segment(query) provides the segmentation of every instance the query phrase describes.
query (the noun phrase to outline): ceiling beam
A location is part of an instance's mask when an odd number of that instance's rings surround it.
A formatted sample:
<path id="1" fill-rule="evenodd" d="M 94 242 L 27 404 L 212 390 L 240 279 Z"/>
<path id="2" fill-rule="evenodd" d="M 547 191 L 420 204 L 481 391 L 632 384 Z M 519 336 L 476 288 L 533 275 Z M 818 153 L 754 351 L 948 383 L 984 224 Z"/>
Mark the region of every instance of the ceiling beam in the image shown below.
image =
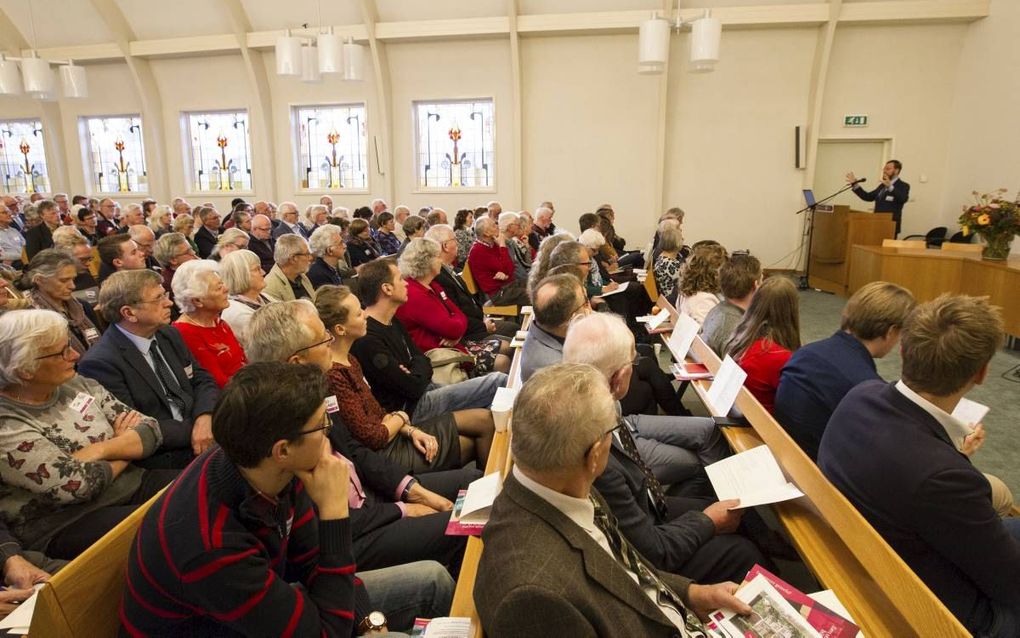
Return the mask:
<path id="1" fill-rule="evenodd" d="M 954 22 L 971 22 L 989 16 L 991 0 L 880 0 L 882 1 L 843 3 L 837 22 L 850 24 L 865 23 L 903 24 Z M 374 38 L 377 42 L 499 37 L 509 36 L 511 30 L 509 16 L 411 21 L 373 22 Z M 638 10 L 516 16 L 516 30 L 522 36 L 636 32 L 641 22 L 648 18 L 650 11 Z M 802 27 L 821 26 L 830 22 L 829 4 L 790 4 L 713 8 L 711 13 L 720 20 L 725 29 Z M 241 49 L 235 33 L 150 40 L 131 40 L 127 42 L 128 54 L 136 58 L 189 56 L 210 53 L 236 52 Z M 126 53 L 115 43 L 40 49 L 40 56 L 49 59 L 73 59 L 80 62 L 120 59 Z M 247 46 L 252 49 L 272 49 L 276 38 L 285 32 L 281 30 L 247 32 Z M 334 25 L 334 33 L 363 42 L 370 40 L 366 24 L 353 25 Z M 701 17 L 705 9 L 688 8 L 679 10 L 685 20 Z M 92 0 L 106 5 L 114 0 Z M 306 32 L 310 38 L 315 30 Z"/>

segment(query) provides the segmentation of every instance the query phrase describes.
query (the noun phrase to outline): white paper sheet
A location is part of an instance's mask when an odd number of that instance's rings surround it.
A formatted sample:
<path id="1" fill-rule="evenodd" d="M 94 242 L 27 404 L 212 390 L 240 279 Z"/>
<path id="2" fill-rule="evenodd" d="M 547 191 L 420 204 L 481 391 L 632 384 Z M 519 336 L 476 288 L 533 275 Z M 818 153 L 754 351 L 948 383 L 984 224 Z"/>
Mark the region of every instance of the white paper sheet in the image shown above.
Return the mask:
<path id="1" fill-rule="evenodd" d="M 46 585 L 42 584 L 38 584 L 34 586 L 35 592 L 27 599 L 19 604 L 14 611 L 0 621 L 0 630 L 5 630 L 14 635 L 23 635 L 28 634 L 39 590 Z"/>
<path id="2" fill-rule="evenodd" d="M 651 330 L 655 330 L 660 326 L 668 319 L 669 313 L 664 311 L 662 311 L 657 314 L 653 314 L 637 317 L 636 321 L 640 323 L 646 323 L 650 331 Z"/>
<path id="3" fill-rule="evenodd" d="M 747 376 L 732 357 L 726 355 L 707 393 L 707 399 L 714 416 L 726 416 L 732 407 Z"/>
<path id="4" fill-rule="evenodd" d="M 596 296 L 604 298 L 605 297 L 621 293 L 627 289 L 629 282 L 625 282 L 618 285 L 617 289 L 607 292 L 603 292 Z"/>
<path id="5" fill-rule="evenodd" d="M 680 312 L 677 316 L 677 320 L 667 344 L 674 358 L 678 363 L 684 361 L 700 329 L 700 327 L 696 321 L 688 315 Z"/>
<path id="6" fill-rule="evenodd" d="M 719 500 L 740 499 L 740 506 L 736 509 L 790 500 L 804 495 L 795 485 L 787 481 L 773 455 L 767 446 L 762 445 L 727 458 L 705 467 L 706 472 Z"/>
<path id="7" fill-rule="evenodd" d="M 502 477 L 500 472 L 493 472 L 469 484 L 459 520 L 464 523 L 483 523 L 487 521 L 493 502 L 500 492 L 502 487 Z"/>
<path id="8" fill-rule="evenodd" d="M 795 636 L 799 638 L 822 638 L 807 621 L 768 581 L 763 575 L 758 575 L 739 589 L 734 596 L 751 606 L 755 613 L 745 617 L 726 610 L 719 610 L 711 613 L 710 618 L 718 623 L 720 628 L 733 638 L 741 638 L 745 636 Z"/>
<path id="9" fill-rule="evenodd" d="M 441 618 L 435 618 L 430 621 L 423 634 L 423 638 L 468 638 L 473 635 L 471 619 L 466 617 L 443 617 Z"/>
<path id="10" fill-rule="evenodd" d="M 520 314 L 523 315 L 528 315 L 533 314 L 533 307 L 529 305 L 530 306 L 522 306 L 520 310 Z"/>
<path id="11" fill-rule="evenodd" d="M 811 598 L 846 619 L 857 624 L 850 615 L 844 606 L 832 590 L 822 590 L 822 591 L 806 594 Z M 856 638 L 864 638 L 864 633 L 859 631 Z"/>
<path id="12" fill-rule="evenodd" d="M 982 422 L 985 416 L 991 409 L 987 406 L 979 403 L 962 397 L 951 415 L 962 422 L 968 425 L 975 425 Z"/>

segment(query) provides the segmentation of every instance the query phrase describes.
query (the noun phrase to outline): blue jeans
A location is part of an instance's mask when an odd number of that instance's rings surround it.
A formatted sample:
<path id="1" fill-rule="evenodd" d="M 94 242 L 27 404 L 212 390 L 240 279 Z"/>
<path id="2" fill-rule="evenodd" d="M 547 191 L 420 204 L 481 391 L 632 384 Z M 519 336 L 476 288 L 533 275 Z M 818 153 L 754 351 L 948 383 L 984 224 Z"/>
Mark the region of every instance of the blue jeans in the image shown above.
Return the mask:
<path id="1" fill-rule="evenodd" d="M 703 417 L 683 417 L 648 415 L 631 415 L 624 417 L 635 436 L 635 443 L 642 458 L 663 485 L 678 484 L 699 474 L 701 468 L 729 456 L 729 448 L 712 418 Z"/>
<path id="2" fill-rule="evenodd" d="M 387 617 L 387 626 L 390 631 L 401 631 L 409 633 L 416 617 L 429 618 L 443 617 L 449 614 L 455 587 L 455 582 L 446 569 L 436 561 L 419 561 L 402 565 L 356 573 L 363 582 L 372 604 L 372 610 L 380 611 Z"/>
<path id="3" fill-rule="evenodd" d="M 444 386 L 431 384 L 419 400 L 411 417 L 416 421 L 422 421 L 459 410 L 490 407 L 497 389 L 506 385 L 508 378 L 505 373 L 493 372 L 483 376 Z"/>

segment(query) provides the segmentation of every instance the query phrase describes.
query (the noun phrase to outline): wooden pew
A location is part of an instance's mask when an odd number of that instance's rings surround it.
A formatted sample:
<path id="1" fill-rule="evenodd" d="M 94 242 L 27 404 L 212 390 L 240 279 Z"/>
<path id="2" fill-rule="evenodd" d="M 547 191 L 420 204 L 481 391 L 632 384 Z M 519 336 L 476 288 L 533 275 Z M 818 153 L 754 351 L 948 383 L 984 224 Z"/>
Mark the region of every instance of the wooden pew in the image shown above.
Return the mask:
<path id="1" fill-rule="evenodd" d="M 450 616 L 471 618 L 476 638 L 484 636 L 480 619 L 474 604 L 473 592 L 483 548 L 483 543 L 480 537 L 472 536 L 468 540 L 460 573 L 456 585 Z M 505 431 L 496 433 L 487 463 L 484 471 L 486 475 L 501 471 L 505 479 L 512 466 L 512 458 L 510 452 L 510 442 L 511 434 L 509 426 Z M 508 387 L 512 387 L 519 378 L 519 371 L 521 363 L 521 348 L 516 348 L 513 357 L 509 374 Z M 527 331 L 532 318 L 530 314 L 524 317 L 521 328 Z"/>
<path id="2" fill-rule="evenodd" d="M 824 476 L 816 465 L 746 389 L 742 388 L 735 404 L 751 424 L 750 428 L 726 427 L 723 432 L 734 451 L 739 452 L 764 444 L 768 445 L 788 479 L 796 484 L 806 497 L 773 505 L 773 509 L 805 563 L 821 584 L 834 591 L 867 637 L 892 636 L 957 637 L 971 635 L 852 505 Z M 719 358 L 698 336 L 692 347 L 691 354 L 715 373 L 721 364 Z M 709 381 L 691 383 L 704 403 Z M 659 303 L 675 318 L 676 312 L 669 302 Z"/>
<path id="3" fill-rule="evenodd" d="M 519 312 L 519 308 L 515 305 L 497 306 L 487 302 L 483 307 L 483 311 L 488 315 L 493 315 L 511 317 L 517 316 Z M 478 295 L 478 288 L 468 265 L 465 264 L 460 274 L 470 295 Z"/>
<path id="4" fill-rule="evenodd" d="M 160 492 L 57 573 L 39 592 L 29 634 L 34 638 L 112 638 L 119 634 L 119 608 L 124 588 L 128 558 L 143 517 L 162 492 Z"/>

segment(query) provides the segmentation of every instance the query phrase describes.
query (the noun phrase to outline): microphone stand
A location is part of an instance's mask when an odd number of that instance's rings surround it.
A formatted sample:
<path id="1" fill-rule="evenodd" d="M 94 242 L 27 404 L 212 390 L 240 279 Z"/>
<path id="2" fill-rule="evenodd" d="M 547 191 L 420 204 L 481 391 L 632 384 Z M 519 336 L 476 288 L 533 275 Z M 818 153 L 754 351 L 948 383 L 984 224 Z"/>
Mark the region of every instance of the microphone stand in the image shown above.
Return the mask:
<path id="1" fill-rule="evenodd" d="M 811 251 L 813 243 L 813 235 L 816 207 L 832 199 L 856 186 L 865 180 L 859 180 L 853 183 L 850 183 L 834 193 L 803 208 L 795 213 L 795 215 L 807 212 L 809 213 L 808 223 L 809 227 L 808 237 L 807 256 L 805 264 L 805 269 L 799 280 L 798 289 L 803 290 L 812 289 L 818 292 L 833 294 L 817 288 L 812 288 L 809 283 L 810 269 Z"/>

